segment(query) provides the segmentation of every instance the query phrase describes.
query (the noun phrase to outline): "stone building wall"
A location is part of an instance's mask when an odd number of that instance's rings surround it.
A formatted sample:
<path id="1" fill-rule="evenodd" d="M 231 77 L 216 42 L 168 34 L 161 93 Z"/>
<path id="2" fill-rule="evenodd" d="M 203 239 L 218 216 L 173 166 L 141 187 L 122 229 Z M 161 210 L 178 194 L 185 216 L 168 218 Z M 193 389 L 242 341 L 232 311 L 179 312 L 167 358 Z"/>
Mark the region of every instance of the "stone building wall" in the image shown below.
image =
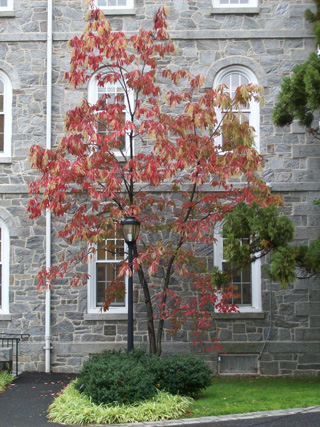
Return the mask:
<path id="1" fill-rule="evenodd" d="M 282 193 L 285 201 L 283 211 L 293 219 L 296 225 L 296 238 L 299 243 L 307 243 L 319 234 L 320 206 L 312 206 L 312 201 L 320 197 L 320 145 L 295 124 L 285 129 L 274 128 L 271 121 L 271 114 L 283 77 L 289 74 L 296 64 L 305 60 L 314 48 L 314 41 L 310 27 L 303 17 L 304 10 L 312 5 L 311 1 L 288 0 L 284 1 L 260 0 L 260 13 L 213 13 L 210 0 L 136 0 L 134 13 L 127 15 L 120 14 L 108 16 L 113 28 L 132 34 L 142 25 L 151 29 L 153 15 L 159 6 L 168 5 L 171 12 L 169 17 L 170 33 L 178 48 L 178 54 L 171 59 L 177 67 L 206 75 L 206 86 L 211 88 L 218 71 L 233 64 L 245 66 L 253 71 L 266 92 L 260 118 L 260 147 L 265 159 L 264 179 L 271 184 L 273 191 Z M 0 161 L 0 218 L 8 225 L 10 237 L 10 314 L 0 314 L 0 332 L 30 334 L 30 340 L 21 342 L 19 362 L 22 370 L 44 370 L 44 328 L 45 294 L 37 291 L 35 273 L 45 265 L 45 217 L 34 222 L 28 219 L 24 211 L 28 200 L 27 183 L 34 177 L 27 160 L 28 148 L 35 143 L 45 145 L 46 111 L 46 1 L 15 1 L 15 13 L 8 17 L 0 13 L 0 68 L 11 80 L 13 89 L 12 158 Z M 239 372 L 257 372 L 263 375 L 294 374 L 320 374 L 320 289 L 318 280 L 299 280 L 287 290 L 281 290 L 278 284 L 269 282 L 264 276 L 262 283 L 263 311 L 259 313 L 245 313 L 238 315 L 217 314 L 217 321 L 210 338 L 218 338 L 228 355 L 235 355 L 239 358 L 230 363 L 221 353 L 207 356 L 216 372 L 227 373 L 238 367 Z M 54 284 L 52 292 L 52 371 L 77 372 L 88 355 L 106 348 L 126 347 L 126 316 L 114 317 L 107 314 L 87 314 L 87 287 L 71 288 L 65 279 Z M 74 91 L 63 82 L 63 76 L 69 65 L 68 39 L 81 32 L 84 25 L 85 6 L 82 0 L 54 0 L 52 140 L 55 145 L 63 134 L 64 114 L 86 94 L 86 88 Z M 145 312 L 140 291 L 135 289 L 135 343 L 147 346 Z M 165 332 L 164 351 L 197 351 L 192 347 L 189 329 L 183 329 L 173 338 Z M 54 233 L 59 224 L 53 223 L 52 251 L 57 256 L 66 245 L 57 240 Z M 272 306 L 270 319 L 270 299 Z"/>

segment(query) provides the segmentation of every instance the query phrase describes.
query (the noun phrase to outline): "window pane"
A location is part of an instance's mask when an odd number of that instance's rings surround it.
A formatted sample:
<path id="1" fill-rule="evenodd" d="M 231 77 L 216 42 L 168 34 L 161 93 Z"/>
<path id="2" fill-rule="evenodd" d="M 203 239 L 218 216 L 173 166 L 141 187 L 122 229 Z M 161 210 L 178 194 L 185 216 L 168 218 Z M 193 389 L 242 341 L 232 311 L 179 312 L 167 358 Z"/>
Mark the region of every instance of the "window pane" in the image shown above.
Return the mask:
<path id="1" fill-rule="evenodd" d="M 120 84 L 110 85 L 112 84 L 108 84 L 104 87 L 98 87 L 98 99 L 101 99 L 103 95 L 107 94 L 106 103 L 109 104 L 125 104 L 125 97 L 122 88 Z M 110 123 L 105 122 L 100 117 L 97 121 L 98 133 L 101 135 L 105 135 L 110 132 L 117 132 L 119 128 L 121 129 L 122 125 L 125 125 L 126 119 L 126 108 L 124 107 L 122 114 L 118 115 L 118 123 L 111 127 Z M 115 134 L 118 140 L 120 140 L 119 149 L 123 151 L 126 147 L 126 135 L 120 135 Z M 102 109 L 106 108 L 104 102 L 101 107 Z"/>
<path id="2" fill-rule="evenodd" d="M 117 239 L 116 242 L 116 259 L 119 260 L 123 260 L 124 258 L 124 243 L 123 239 Z"/>
<path id="3" fill-rule="evenodd" d="M 105 258 L 105 242 L 100 242 L 98 243 L 97 258 L 99 260 L 104 260 Z"/>
<path id="4" fill-rule="evenodd" d="M 105 300 L 106 280 L 106 272 L 105 265 L 97 264 L 96 269 L 96 275 L 97 279 L 96 288 L 96 296 L 97 306 L 102 306 Z"/>
<path id="5" fill-rule="evenodd" d="M 2 230 L 0 227 L 0 309 L 2 306 L 2 233 L 1 235 Z"/>
<path id="6" fill-rule="evenodd" d="M 0 114 L 0 152 L 4 152 L 4 115 L 2 114 Z"/>
<path id="7" fill-rule="evenodd" d="M 115 260 L 116 258 L 116 248 L 115 239 L 109 239 L 105 242 L 107 242 L 106 257 L 107 260 Z"/>
<path id="8" fill-rule="evenodd" d="M 126 6 L 127 2 L 126 0 L 97 0 L 97 6 L 100 7 L 109 7 L 122 6 Z"/>
<path id="9" fill-rule="evenodd" d="M 220 0 L 220 4 L 223 5 L 236 5 L 240 4 L 243 5 L 241 4 L 247 5 L 249 4 L 249 0 Z"/>
<path id="10" fill-rule="evenodd" d="M 242 286 L 242 304 L 244 304 L 251 305 L 252 303 L 251 287 L 251 283 L 244 283 Z"/>
<path id="11" fill-rule="evenodd" d="M 241 283 L 241 271 L 237 271 L 239 272 L 234 272 L 233 275 L 233 283 Z"/>
<path id="12" fill-rule="evenodd" d="M 0 112 L 4 112 L 3 111 L 4 98 L 3 94 L 0 94 Z"/>
<path id="13" fill-rule="evenodd" d="M 252 277 L 251 264 L 246 266 L 239 271 L 234 272 L 230 263 L 226 262 L 222 262 L 222 271 L 225 271 L 231 273 L 231 284 L 233 285 L 234 293 L 234 297 L 232 302 L 238 305 L 252 305 Z M 241 244 L 248 243 L 249 239 L 247 238 L 241 238 Z"/>
<path id="14" fill-rule="evenodd" d="M 8 0 L 0 0 L 0 7 L 7 7 L 8 5 Z"/>
<path id="15" fill-rule="evenodd" d="M 97 306 L 102 306 L 105 301 L 105 293 L 110 283 L 116 279 L 119 269 L 119 265 L 112 263 L 108 263 L 104 264 L 97 264 L 96 269 L 96 275 L 97 279 L 96 288 L 96 300 Z M 119 295 L 115 300 L 115 301 L 111 303 L 111 306 L 125 306 L 125 285 L 123 281 L 123 285 L 122 289 L 123 295 Z"/>
<path id="16" fill-rule="evenodd" d="M 250 283 L 251 281 L 251 265 L 248 265 L 242 269 L 242 278 L 244 282 Z"/>

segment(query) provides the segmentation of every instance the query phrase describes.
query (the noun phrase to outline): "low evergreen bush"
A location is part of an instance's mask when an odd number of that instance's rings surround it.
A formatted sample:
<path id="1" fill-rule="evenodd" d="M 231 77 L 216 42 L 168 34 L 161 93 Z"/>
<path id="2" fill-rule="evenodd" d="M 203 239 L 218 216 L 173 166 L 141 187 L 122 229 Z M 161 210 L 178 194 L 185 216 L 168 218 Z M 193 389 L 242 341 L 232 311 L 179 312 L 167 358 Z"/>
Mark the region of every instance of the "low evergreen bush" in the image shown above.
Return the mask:
<path id="1" fill-rule="evenodd" d="M 116 402 L 120 404 L 128 404 L 152 398 L 156 393 L 155 381 L 153 375 L 146 369 L 140 359 L 145 355 L 137 352 L 133 352 L 128 355 L 119 351 L 104 351 L 103 353 L 93 356 L 89 361 L 85 363 L 75 385 L 76 389 L 90 397 L 94 403 L 99 404 L 101 403 L 108 404 Z"/>
<path id="2" fill-rule="evenodd" d="M 95 404 L 110 404 L 114 403 L 123 404 L 129 404 L 149 399 L 155 396 L 157 389 L 172 394 L 191 396 L 206 388 L 211 382 L 211 372 L 202 359 L 196 357 L 189 354 L 173 355 L 166 357 L 157 357 L 140 350 L 134 350 L 128 354 L 120 351 L 105 351 L 92 357 L 89 361 L 85 363 L 75 384 L 75 388 L 89 397 Z"/>
<path id="3" fill-rule="evenodd" d="M 211 371 L 202 358 L 196 357 L 190 354 L 175 354 L 164 358 L 153 357 L 150 364 L 150 371 L 154 376 L 158 388 L 172 394 L 178 394 L 187 396 L 191 396 L 196 394 L 200 391 L 210 386 L 212 374 Z"/>

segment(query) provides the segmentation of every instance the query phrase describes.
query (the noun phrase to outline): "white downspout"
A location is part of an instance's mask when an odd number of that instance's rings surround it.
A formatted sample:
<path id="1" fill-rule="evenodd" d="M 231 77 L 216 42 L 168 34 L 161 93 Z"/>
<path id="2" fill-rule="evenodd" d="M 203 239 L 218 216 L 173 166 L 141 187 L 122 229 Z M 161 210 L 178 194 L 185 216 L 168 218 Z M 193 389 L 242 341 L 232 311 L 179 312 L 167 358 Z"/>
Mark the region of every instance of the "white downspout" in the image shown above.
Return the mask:
<path id="1" fill-rule="evenodd" d="M 47 21 L 47 96 L 46 109 L 47 107 L 46 116 L 46 148 L 51 150 L 51 135 L 52 113 L 52 32 L 53 4 L 52 0 L 48 0 Z M 51 368 L 50 358 L 51 354 L 51 297 L 50 284 L 48 281 L 47 283 L 45 305 L 45 348 L 44 346 L 45 354 L 45 372 L 50 372 Z M 48 270 L 51 266 L 51 214 L 48 209 L 46 212 L 46 267 Z"/>

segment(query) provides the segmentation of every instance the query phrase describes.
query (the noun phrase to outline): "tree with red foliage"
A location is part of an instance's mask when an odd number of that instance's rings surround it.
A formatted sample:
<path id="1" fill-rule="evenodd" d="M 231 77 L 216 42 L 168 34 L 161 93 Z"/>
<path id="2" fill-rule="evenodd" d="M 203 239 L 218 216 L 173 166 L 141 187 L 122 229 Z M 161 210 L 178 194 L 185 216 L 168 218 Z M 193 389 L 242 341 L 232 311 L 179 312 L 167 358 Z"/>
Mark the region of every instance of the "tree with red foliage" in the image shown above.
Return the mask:
<path id="1" fill-rule="evenodd" d="M 77 261 L 87 262 L 95 255 L 97 245 L 103 243 L 108 251 L 114 250 L 107 241 L 120 227 L 120 220 L 131 215 L 141 222 L 141 237 L 134 246 L 134 265 L 146 304 L 149 345 L 152 353 L 160 355 L 165 321 L 171 320 L 171 331 L 176 332 L 186 321 L 191 321 L 194 333 L 198 335 L 209 329 L 213 318 L 213 307 L 224 312 L 236 311 L 236 306 L 228 303 L 233 290 L 228 286 L 219 288 L 221 284 L 229 284 L 225 274 L 208 268 L 204 262 L 198 259 L 193 246 L 195 241 L 209 246 L 214 244 L 213 228 L 242 201 L 263 206 L 279 202 L 276 196 L 271 196 L 268 188 L 256 172 L 262 167 L 262 158 L 254 147 L 254 130 L 246 123 L 240 123 L 236 115 L 251 99 L 259 103 L 261 88 L 255 85 L 240 86 L 231 99 L 224 86 L 203 91 L 205 78 L 201 75 L 193 77 L 185 70 L 172 71 L 160 61 L 176 51 L 167 31 L 166 9 L 161 7 L 155 16 L 153 30 L 147 31 L 141 28 L 137 34 L 129 38 L 121 31 L 113 31 L 101 11 L 92 8 L 88 14 L 86 27 L 81 37 L 75 37 L 69 42 L 72 49 L 70 70 L 65 77 L 75 88 L 83 85 L 92 77 L 100 89 L 112 84 L 121 87 L 121 92 L 112 99 L 106 94 L 92 104 L 85 99 L 75 108 L 67 113 L 65 123 L 66 135 L 55 149 L 47 149 L 35 144 L 30 151 L 31 164 L 41 175 L 30 184 L 30 198 L 28 209 L 31 218 L 37 218 L 48 208 L 56 217 L 68 216 L 67 223 L 58 235 L 72 245 L 80 241 L 87 247 L 75 256 L 63 258 L 59 264 L 39 273 L 39 287 L 52 283 L 57 276 L 62 276 Z M 108 309 L 113 299 L 123 291 L 123 276 L 131 273 L 127 260 L 124 260 L 113 283 L 107 288 L 104 309 Z M 86 283 L 88 274 L 74 274 L 71 285 Z M 241 177 L 245 185 L 237 186 L 231 183 L 233 177 Z M 181 292 L 177 291 L 176 282 L 180 276 Z M 224 144 L 217 144 L 218 137 L 223 134 Z M 193 292 L 184 292 L 184 284 L 188 284 L 188 290 Z M 152 243 L 147 237 L 153 236 Z"/>

